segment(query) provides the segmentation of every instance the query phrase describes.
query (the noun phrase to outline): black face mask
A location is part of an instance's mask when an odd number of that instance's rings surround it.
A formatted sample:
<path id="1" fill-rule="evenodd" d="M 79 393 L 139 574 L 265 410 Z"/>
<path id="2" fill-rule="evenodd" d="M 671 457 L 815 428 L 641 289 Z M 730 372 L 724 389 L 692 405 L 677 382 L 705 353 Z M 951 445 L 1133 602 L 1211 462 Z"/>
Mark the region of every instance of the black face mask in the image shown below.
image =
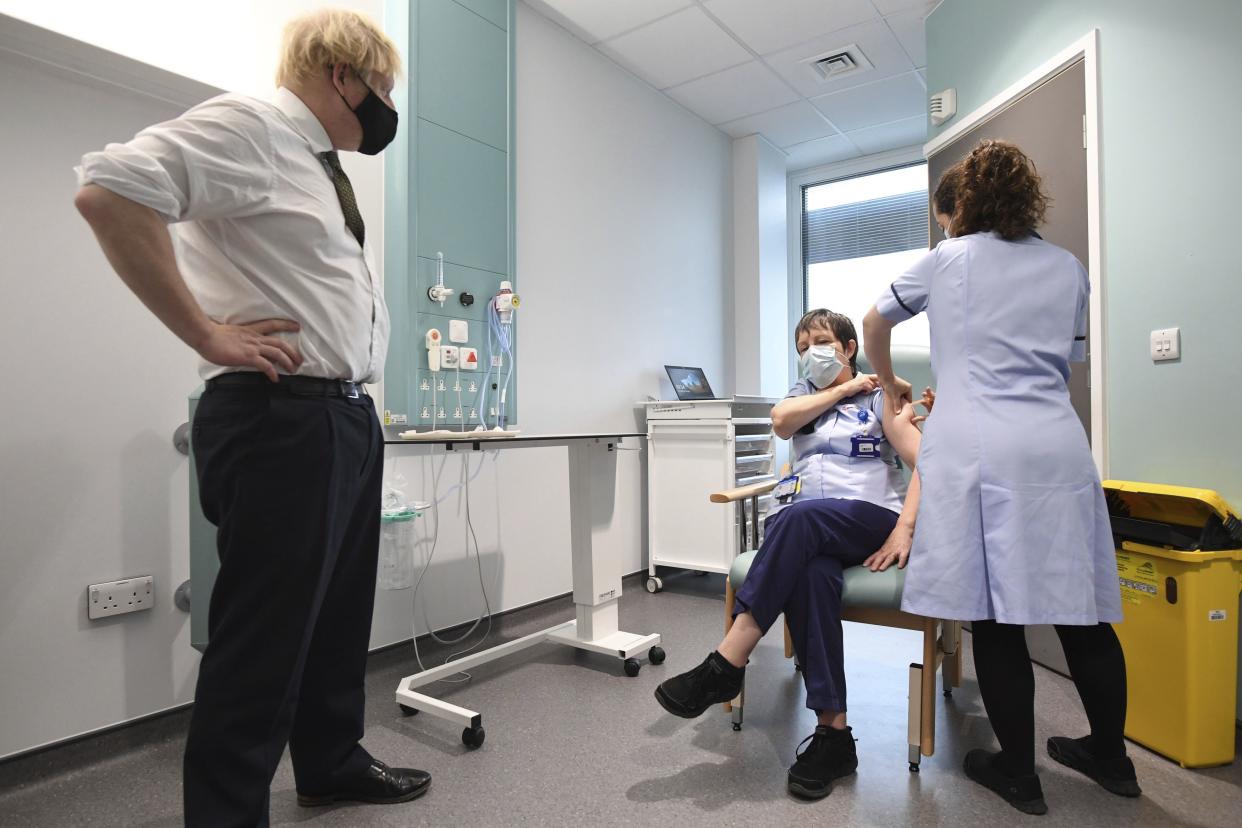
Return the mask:
<path id="1" fill-rule="evenodd" d="M 366 155 L 378 155 L 393 139 L 397 131 L 398 123 L 398 113 L 390 107 L 368 86 L 368 94 L 359 105 L 351 110 L 355 115 L 362 129 L 362 139 L 358 151 Z M 348 100 L 338 91 L 348 108 Z"/>

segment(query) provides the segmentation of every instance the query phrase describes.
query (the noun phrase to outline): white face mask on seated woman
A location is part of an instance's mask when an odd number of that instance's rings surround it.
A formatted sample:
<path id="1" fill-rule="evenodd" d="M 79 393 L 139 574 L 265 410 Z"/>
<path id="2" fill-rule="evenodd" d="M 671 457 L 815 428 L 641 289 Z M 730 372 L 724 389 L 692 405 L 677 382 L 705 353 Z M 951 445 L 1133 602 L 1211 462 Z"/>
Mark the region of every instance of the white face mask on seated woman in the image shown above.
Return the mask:
<path id="1" fill-rule="evenodd" d="M 846 367 L 838 357 L 836 348 L 829 345 L 812 345 L 800 356 L 800 371 L 803 378 L 807 379 L 818 389 L 826 388 L 836 381 L 840 374 Z"/>

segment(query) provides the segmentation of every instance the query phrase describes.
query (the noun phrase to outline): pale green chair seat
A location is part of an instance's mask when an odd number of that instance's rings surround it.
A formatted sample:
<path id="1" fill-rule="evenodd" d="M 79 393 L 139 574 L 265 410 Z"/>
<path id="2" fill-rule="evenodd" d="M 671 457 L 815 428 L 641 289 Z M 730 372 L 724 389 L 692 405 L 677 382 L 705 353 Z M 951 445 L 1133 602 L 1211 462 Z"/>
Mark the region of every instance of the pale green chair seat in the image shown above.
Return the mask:
<path id="1" fill-rule="evenodd" d="M 905 570 L 893 566 L 882 572 L 872 572 L 861 565 L 844 569 L 843 607 L 861 609 L 900 609 Z M 750 551 L 737 556 L 730 569 L 729 580 L 735 592 L 741 589 L 758 551 Z"/>

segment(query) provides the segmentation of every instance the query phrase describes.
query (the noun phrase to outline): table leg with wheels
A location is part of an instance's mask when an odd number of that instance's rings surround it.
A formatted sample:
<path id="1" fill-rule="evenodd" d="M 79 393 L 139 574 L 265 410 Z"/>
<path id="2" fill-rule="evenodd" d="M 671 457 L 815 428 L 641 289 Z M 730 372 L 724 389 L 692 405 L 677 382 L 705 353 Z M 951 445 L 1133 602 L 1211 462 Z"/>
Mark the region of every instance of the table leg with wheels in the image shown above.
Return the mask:
<path id="1" fill-rule="evenodd" d="M 576 611 L 575 621 L 549 636 L 551 640 L 581 649 L 617 656 L 623 660 L 626 676 L 637 676 L 642 664 L 632 656 L 645 649 L 652 664 L 658 664 L 665 659 L 658 634 L 645 636 L 619 631 L 618 604 L 621 593 L 621 562 L 618 556 L 596 550 L 606 542 L 605 534 L 612 522 L 615 500 L 616 474 L 615 444 L 605 439 L 573 442 L 569 448 L 569 480 L 573 594 Z"/>

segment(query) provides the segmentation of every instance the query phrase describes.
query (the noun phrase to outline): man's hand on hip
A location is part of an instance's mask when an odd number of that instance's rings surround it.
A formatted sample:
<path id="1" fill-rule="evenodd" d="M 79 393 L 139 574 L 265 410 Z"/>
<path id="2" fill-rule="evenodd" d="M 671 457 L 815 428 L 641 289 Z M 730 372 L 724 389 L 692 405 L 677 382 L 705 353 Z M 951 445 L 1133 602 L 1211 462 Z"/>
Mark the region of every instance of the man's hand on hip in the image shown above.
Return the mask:
<path id="1" fill-rule="evenodd" d="M 256 369 L 265 374 L 273 383 L 278 381 L 278 368 L 288 374 L 294 374 L 303 361 L 296 348 L 284 340 L 271 334 L 286 332 L 298 332 L 301 326 L 292 320 L 269 319 L 243 325 L 230 325 L 215 323 L 196 350 L 207 361 L 220 366 Z"/>

